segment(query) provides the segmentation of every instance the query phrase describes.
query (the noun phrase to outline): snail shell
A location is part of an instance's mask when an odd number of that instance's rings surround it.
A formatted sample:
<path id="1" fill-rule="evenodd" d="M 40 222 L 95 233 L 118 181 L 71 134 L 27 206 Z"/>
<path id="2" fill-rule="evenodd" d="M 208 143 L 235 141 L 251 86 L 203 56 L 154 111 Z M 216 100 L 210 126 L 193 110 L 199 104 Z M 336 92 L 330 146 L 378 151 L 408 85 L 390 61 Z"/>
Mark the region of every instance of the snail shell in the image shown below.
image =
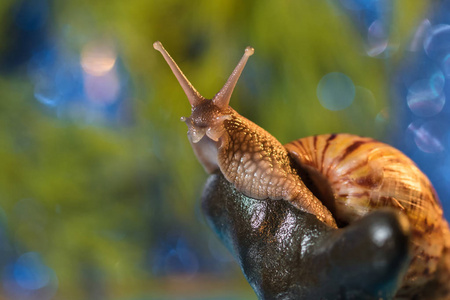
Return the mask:
<path id="1" fill-rule="evenodd" d="M 284 146 L 265 130 L 239 114 L 229 106 L 231 94 L 248 59 L 253 53 L 253 48 L 247 47 L 244 55 L 222 89 L 210 101 L 201 96 L 189 82 L 159 41 L 153 47 L 162 53 L 184 90 L 191 105 L 192 116 L 180 119 L 188 125 L 188 136 L 195 154 L 208 173 L 220 170 L 226 179 L 245 195 L 257 199 L 286 200 L 298 208 L 314 215 L 320 220 L 332 227 L 343 226 L 358 219 L 379 207 L 393 207 L 406 214 L 412 228 L 412 238 L 413 258 L 397 297 L 407 299 L 435 286 L 442 299 L 450 298 L 450 291 L 447 287 L 450 277 L 450 235 L 448 225 L 443 216 L 442 209 L 434 189 L 428 179 L 411 160 L 395 148 L 371 139 L 345 134 L 320 135 L 296 140 Z"/>
<path id="2" fill-rule="evenodd" d="M 434 189 L 429 180 L 408 157 L 398 150 L 388 145 L 372 139 L 346 134 L 329 134 L 303 138 L 292 142 L 285 145 L 292 157 L 308 174 L 318 184 L 325 182 L 325 187 L 331 190 L 332 201 L 324 200 L 333 203 L 331 207 L 334 216 L 342 223 L 351 223 L 377 208 L 386 207 L 392 207 L 406 214 L 410 223 L 412 231 L 412 246 L 413 258 L 400 290 L 397 295 L 406 297 L 417 294 L 429 282 L 448 278 L 448 269 L 444 271 L 442 267 L 448 263 L 448 252 L 450 248 L 450 238 L 448 225 L 443 216 L 441 205 Z M 322 195 L 327 196 L 330 192 L 324 191 Z"/>

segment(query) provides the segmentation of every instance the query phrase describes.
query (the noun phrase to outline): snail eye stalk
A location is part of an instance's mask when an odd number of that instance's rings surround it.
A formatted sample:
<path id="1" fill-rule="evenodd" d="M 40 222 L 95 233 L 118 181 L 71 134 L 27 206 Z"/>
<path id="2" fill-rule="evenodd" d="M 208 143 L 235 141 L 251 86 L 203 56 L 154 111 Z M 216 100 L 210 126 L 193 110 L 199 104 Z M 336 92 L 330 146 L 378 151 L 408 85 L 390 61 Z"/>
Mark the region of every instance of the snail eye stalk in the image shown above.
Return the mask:
<path id="1" fill-rule="evenodd" d="M 200 103 L 206 99 L 196 90 L 183 73 L 176 63 L 163 46 L 161 42 L 158 41 L 153 44 L 153 47 L 161 53 L 166 61 L 179 82 L 185 93 L 189 101 L 192 108 L 200 104 Z"/>
<path id="2" fill-rule="evenodd" d="M 216 106 L 223 109 L 229 106 L 230 99 L 233 92 L 237 82 L 247 62 L 249 57 L 254 54 L 254 48 L 248 46 L 245 50 L 244 54 L 238 64 L 235 68 L 225 84 L 221 90 L 216 94 L 212 100 Z"/>

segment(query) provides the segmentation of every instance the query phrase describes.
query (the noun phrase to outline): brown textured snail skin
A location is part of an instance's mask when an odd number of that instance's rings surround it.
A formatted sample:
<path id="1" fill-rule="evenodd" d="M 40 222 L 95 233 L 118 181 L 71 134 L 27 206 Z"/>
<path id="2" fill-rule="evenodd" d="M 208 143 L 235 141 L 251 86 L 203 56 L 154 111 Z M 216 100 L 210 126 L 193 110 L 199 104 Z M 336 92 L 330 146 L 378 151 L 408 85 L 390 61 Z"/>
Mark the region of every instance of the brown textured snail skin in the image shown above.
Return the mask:
<path id="1" fill-rule="evenodd" d="M 247 47 L 242 58 L 224 86 L 211 101 L 201 96 L 189 82 L 159 41 L 153 47 L 161 52 L 179 81 L 191 104 L 192 115 L 182 119 L 188 126 L 188 137 L 195 153 L 207 172 L 212 173 L 219 170 L 236 189 L 245 195 L 257 199 L 286 200 L 302 211 L 312 214 L 331 227 L 344 226 L 381 207 L 393 207 L 405 213 L 411 225 L 413 254 L 412 261 L 396 297 L 400 299 L 410 299 L 426 288 L 435 287 L 439 299 L 450 299 L 450 235 L 448 225 L 444 218 L 441 206 L 434 189 L 428 179 L 409 158 L 396 149 L 373 139 L 346 134 L 322 135 L 300 139 L 284 145 L 262 128 L 240 115 L 229 106 L 231 94 L 248 59 L 254 52 L 253 48 Z M 302 176 L 313 181 L 308 186 L 302 181 Z M 310 189 L 312 185 L 314 194 Z"/>

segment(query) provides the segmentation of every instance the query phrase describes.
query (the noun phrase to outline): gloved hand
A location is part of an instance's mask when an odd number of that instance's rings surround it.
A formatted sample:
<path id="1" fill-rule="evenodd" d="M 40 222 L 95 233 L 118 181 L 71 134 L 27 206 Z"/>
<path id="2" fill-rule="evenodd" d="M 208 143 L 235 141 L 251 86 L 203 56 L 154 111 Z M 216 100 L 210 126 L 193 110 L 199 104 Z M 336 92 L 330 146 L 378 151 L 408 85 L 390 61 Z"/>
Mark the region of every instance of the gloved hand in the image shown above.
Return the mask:
<path id="1" fill-rule="evenodd" d="M 409 223 L 405 216 L 391 209 L 384 209 L 373 212 L 360 220 L 342 229 L 333 229 L 321 222 L 314 216 L 299 210 L 284 200 L 256 200 L 245 196 L 237 191 L 219 172 L 209 177 L 202 195 L 202 204 L 204 213 L 209 224 L 238 261 L 248 281 L 260 299 L 391 299 L 394 295 L 410 261 L 409 241 L 410 237 Z"/>

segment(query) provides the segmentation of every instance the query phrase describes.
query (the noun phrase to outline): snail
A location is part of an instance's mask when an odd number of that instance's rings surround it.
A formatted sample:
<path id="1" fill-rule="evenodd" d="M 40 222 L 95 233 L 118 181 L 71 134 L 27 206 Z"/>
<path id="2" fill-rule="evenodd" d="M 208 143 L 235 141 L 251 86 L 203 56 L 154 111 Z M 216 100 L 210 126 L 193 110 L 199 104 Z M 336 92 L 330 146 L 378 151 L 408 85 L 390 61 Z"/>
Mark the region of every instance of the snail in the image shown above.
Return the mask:
<path id="1" fill-rule="evenodd" d="M 385 207 L 391 207 L 406 215 L 411 227 L 411 237 L 412 259 L 397 294 L 397 298 L 410 298 L 426 287 L 435 285 L 437 289 L 442 289 L 443 299 L 450 298 L 450 291 L 446 285 L 450 277 L 450 233 L 437 195 L 429 180 L 410 159 L 399 150 L 373 139 L 347 134 L 326 134 L 303 138 L 283 145 L 265 130 L 239 114 L 229 106 L 231 95 L 248 59 L 254 52 L 254 48 L 246 47 L 244 54 L 222 89 L 210 100 L 203 97 L 190 83 L 160 42 L 156 42 L 152 45 L 163 55 L 182 87 L 191 105 L 192 116 L 180 118 L 188 125 L 188 138 L 197 157 L 208 173 L 220 172 L 241 193 L 254 199 L 285 200 L 301 211 L 311 214 L 331 228 L 345 227 L 373 211 Z"/>

